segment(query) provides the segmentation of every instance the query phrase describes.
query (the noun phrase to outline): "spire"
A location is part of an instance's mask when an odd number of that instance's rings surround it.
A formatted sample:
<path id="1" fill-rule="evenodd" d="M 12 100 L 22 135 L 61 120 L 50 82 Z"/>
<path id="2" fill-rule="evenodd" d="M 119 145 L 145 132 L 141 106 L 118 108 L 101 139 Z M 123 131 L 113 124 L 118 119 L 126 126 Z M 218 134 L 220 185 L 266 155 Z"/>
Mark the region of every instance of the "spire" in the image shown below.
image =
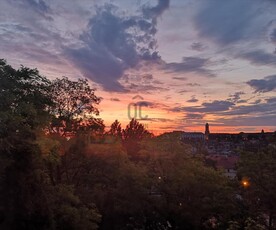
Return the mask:
<path id="1" fill-rule="evenodd" d="M 210 124 L 206 123 L 205 128 L 205 135 L 209 135 L 210 133 L 209 129 L 209 125 Z"/>
<path id="2" fill-rule="evenodd" d="M 205 140 L 208 141 L 209 139 L 209 135 L 210 133 L 209 129 L 209 125 L 210 124 L 206 123 L 205 128 Z"/>

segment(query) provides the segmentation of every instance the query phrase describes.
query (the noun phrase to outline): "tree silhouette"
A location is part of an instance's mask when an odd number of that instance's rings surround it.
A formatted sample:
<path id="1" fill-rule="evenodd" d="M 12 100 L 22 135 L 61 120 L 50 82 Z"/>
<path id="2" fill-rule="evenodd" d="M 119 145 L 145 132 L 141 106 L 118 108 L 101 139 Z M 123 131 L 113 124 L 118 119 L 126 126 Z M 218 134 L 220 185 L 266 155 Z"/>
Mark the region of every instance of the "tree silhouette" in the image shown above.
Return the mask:
<path id="1" fill-rule="evenodd" d="M 75 133 L 80 127 L 87 126 L 92 126 L 93 122 L 97 123 L 97 120 L 92 115 L 99 115 L 99 110 L 94 106 L 100 103 L 100 98 L 95 95 L 95 90 L 90 88 L 89 84 L 87 79 L 79 79 L 76 81 L 69 80 L 67 77 L 64 77 L 60 79 L 55 79 L 52 83 L 50 89 L 51 96 L 54 102 L 54 106 L 50 107 L 50 112 L 53 116 L 53 120 L 49 129 L 49 133 L 57 133 L 64 136 L 68 133 Z"/>
<path id="2" fill-rule="evenodd" d="M 129 156 L 133 158 L 134 159 L 138 159 L 138 153 L 140 149 L 140 143 L 143 138 L 149 137 L 151 136 L 150 132 L 149 132 L 145 129 L 144 125 L 139 123 L 136 119 L 132 119 L 130 122 L 122 132 L 122 136 L 123 144 L 125 147 Z"/>
<path id="3" fill-rule="evenodd" d="M 5 60 L 0 60 L 0 174 L 0 229 L 11 230 L 19 229 L 23 230 L 36 229 L 52 230 L 59 229 L 97 229 L 97 222 L 101 219 L 95 208 L 89 204 L 84 203 L 74 194 L 74 190 L 67 185 L 59 184 L 53 185 L 51 182 L 51 176 L 48 172 L 46 165 L 48 155 L 53 154 L 58 144 L 47 141 L 42 149 L 41 136 L 46 137 L 44 131 L 50 120 L 49 108 L 53 108 L 52 94 L 50 90 L 51 82 L 40 75 L 36 69 L 30 69 L 22 66 L 18 71 L 6 64 Z"/>
<path id="4" fill-rule="evenodd" d="M 122 136 L 122 132 L 121 123 L 117 120 L 115 120 L 111 125 L 111 127 L 109 131 L 109 134 L 116 137 L 121 138 Z"/>
<path id="5" fill-rule="evenodd" d="M 46 107 L 51 105 L 51 100 L 48 96 L 48 91 L 49 81 L 43 77 L 41 77 L 36 69 L 31 69 L 23 67 L 17 70 L 6 64 L 5 60 L 0 60 L 0 157 L 0 162 L 1 166 L 0 175 L 0 229 L 36 229 L 41 227 L 49 226 L 51 221 L 46 203 L 47 199 L 41 179 L 41 165 L 40 150 L 35 143 L 36 139 L 36 133 L 42 130 L 46 123 L 48 115 Z"/>

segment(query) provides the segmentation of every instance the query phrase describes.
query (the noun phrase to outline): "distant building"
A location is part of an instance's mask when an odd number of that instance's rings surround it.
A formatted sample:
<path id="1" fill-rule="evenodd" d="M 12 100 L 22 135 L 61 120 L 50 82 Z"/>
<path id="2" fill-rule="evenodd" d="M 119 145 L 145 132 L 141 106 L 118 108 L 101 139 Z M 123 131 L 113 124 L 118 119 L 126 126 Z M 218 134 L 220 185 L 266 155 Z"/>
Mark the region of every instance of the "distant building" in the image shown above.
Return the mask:
<path id="1" fill-rule="evenodd" d="M 205 128 L 205 134 L 201 132 L 183 132 L 182 137 L 181 136 L 182 141 L 187 142 L 199 142 L 201 143 L 205 141 L 206 140 L 208 140 L 208 137 L 210 133 L 209 129 L 209 125 L 210 124 L 206 123 Z"/>
<path id="2" fill-rule="evenodd" d="M 182 132 L 181 136 L 181 140 L 185 143 L 191 145 L 194 153 L 204 153 L 210 155 L 238 156 L 241 151 L 245 150 L 253 152 L 256 152 L 269 145 L 272 141 L 276 142 L 276 132 L 266 132 L 263 130 L 257 133 L 246 133 L 242 132 L 238 133 L 210 133 L 210 126 L 207 122 L 205 125 L 205 132 Z"/>
<path id="3" fill-rule="evenodd" d="M 181 141 L 186 144 L 188 144 L 192 146 L 191 152 L 194 154 L 199 153 L 197 152 L 202 152 L 202 149 L 205 148 L 205 135 L 203 133 L 199 132 L 184 132 L 181 137 Z"/>
<path id="4" fill-rule="evenodd" d="M 184 132 L 182 135 L 182 140 L 185 141 L 198 141 L 203 142 L 205 139 L 205 135 L 203 133 L 199 132 Z"/>
<path id="5" fill-rule="evenodd" d="M 236 166 L 239 159 L 239 157 L 237 156 L 230 156 L 214 155 L 210 155 L 206 157 L 206 160 L 210 160 L 214 162 L 214 167 L 219 170 L 223 170 L 224 171 L 224 175 L 231 179 L 233 179 L 236 177 L 237 173 Z"/>

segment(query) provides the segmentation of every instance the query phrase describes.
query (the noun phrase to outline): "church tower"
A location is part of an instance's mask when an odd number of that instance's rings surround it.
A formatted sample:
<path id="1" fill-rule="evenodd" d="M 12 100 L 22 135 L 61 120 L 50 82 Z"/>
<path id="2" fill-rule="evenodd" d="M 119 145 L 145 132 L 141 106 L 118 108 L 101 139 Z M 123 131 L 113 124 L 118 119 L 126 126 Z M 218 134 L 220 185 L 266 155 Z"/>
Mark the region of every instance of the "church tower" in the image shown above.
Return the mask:
<path id="1" fill-rule="evenodd" d="M 209 138 L 210 131 L 209 130 L 209 125 L 210 124 L 206 123 L 205 128 L 205 139 L 208 140 Z"/>

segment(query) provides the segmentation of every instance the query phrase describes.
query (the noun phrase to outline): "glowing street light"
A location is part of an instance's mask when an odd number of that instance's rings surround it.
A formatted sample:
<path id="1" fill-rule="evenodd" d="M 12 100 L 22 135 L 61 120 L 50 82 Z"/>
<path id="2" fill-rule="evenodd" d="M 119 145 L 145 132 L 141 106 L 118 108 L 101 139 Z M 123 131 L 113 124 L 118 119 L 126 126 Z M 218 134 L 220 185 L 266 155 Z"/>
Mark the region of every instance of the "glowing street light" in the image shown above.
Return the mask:
<path id="1" fill-rule="evenodd" d="M 243 179 L 241 183 L 242 183 L 242 186 L 246 188 L 247 187 L 250 185 L 248 180 L 247 179 Z"/>
<path id="2" fill-rule="evenodd" d="M 243 185 L 246 186 L 248 186 L 248 182 L 247 181 L 243 181 Z"/>

